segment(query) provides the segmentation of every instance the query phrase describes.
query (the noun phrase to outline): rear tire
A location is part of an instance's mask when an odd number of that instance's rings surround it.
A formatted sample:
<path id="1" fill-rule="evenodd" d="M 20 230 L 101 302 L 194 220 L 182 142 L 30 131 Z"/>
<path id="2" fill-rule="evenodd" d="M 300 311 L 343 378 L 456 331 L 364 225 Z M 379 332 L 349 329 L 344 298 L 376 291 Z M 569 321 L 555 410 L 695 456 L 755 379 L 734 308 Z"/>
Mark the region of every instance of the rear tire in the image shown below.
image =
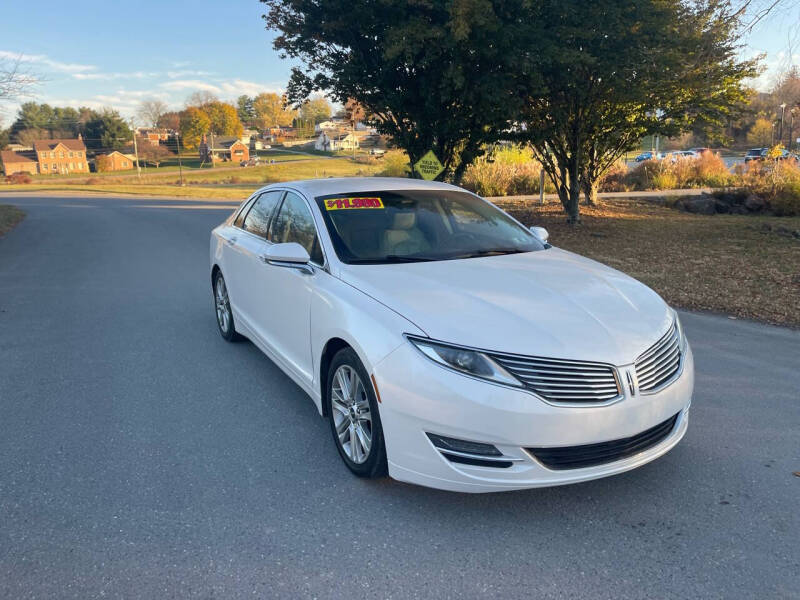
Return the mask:
<path id="1" fill-rule="evenodd" d="M 387 461 L 384 440 L 377 401 L 371 380 L 354 350 L 350 348 L 344 348 L 336 354 L 331 362 L 328 372 L 325 401 L 334 442 L 343 461 L 356 476 L 367 478 L 377 478 L 387 475 Z"/>
<path id="2" fill-rule="evenodd" d="M 243 339 L 236 331 L 228 293 L 226 284 L 222 273 L 218 270 L 215 275 L 213 284 L 215 313 L 216 315 L 218 328 L 223 339 L 229 342 L 235 342 Z"/>

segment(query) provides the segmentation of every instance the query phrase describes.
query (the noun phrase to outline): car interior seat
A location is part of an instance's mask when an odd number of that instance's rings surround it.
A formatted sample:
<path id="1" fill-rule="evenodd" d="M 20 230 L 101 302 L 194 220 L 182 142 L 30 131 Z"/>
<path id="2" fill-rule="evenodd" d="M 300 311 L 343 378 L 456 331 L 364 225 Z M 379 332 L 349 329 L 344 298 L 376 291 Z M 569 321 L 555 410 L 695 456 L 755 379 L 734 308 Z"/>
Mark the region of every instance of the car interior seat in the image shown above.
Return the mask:
<path id="1" fill-rule="evenodd" d="M 382 251 L 385 255 L 410 255 L 423 253 L 431 249 L 431 245 L 417 225 L 417 216 L 415 212 L 398 212 L 393 215 L 391 227 L 383 232 Z"/>

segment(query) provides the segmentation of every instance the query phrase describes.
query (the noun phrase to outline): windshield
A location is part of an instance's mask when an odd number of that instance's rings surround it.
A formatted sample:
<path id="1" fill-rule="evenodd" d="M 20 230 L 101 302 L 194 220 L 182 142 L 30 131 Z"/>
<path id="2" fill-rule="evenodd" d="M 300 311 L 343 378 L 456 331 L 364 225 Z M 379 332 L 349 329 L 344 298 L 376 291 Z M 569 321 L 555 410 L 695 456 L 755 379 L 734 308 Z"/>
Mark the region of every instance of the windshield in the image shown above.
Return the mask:
<path id="1" fill-rule="evenodd" d="M 402 190 L 329 195 L 316 198 L 339 259 L 348 264 L 373 264 L 443 260 L 535 251 L 545 247 L 533 234 L 495 207 L 468 193 L 448 190 Z"/>

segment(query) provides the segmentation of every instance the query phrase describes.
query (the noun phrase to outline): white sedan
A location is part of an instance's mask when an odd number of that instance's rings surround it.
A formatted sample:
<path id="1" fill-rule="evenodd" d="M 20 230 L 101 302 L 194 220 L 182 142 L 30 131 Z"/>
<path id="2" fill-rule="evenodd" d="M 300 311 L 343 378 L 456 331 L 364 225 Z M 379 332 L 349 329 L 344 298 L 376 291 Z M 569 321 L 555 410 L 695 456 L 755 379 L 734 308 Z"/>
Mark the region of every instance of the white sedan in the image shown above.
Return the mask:
<path id="1" fill-rule="evenodd" d="M 616 474 L 643 465 L 674 448 L 686 431 L 694 379 L 693 358 L 676 313 L 651 289 L 620 272 L 548 244 L 545 229 L 525 227 L 492 204 L 456 186 L 408 179 L 346 178 L 280 183 L 258 190 L 211 234 L 211 276 L 218 328 L 228 342 L 246 336 L 307 392 L 329 424 L 340 456 L 353 473 L 367 477 L 390 476 L 399 480 L 454 491 L 487 492 L 573 483 Z"/>

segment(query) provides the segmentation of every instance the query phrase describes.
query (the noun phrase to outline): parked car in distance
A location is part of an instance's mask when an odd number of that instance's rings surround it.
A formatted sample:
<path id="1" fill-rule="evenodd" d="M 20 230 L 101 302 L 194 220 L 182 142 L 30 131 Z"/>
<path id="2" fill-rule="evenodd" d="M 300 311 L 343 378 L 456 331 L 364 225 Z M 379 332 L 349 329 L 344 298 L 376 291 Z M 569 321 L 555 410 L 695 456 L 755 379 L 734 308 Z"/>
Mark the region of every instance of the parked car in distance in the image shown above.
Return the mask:
<path id="1" fill-rule="evenodd" d="M 371 148 L 368 153 L 369 155 L 381 157 L 385 154 L 385 150 L 376 148 Z"/>
<path id="2" fill-rule="evenodd" d="M 241 162 L 240 160 L 240 167 L 254 166 L 258 166 L 260 163 L 260 158 L 256 156 L 250 158 L 246 161 L 242 160 Z"/>
<path id="3" fill-rule="evenodd" d="M 543 227 L 527 228 L 494 205 L 472 193 L 449 184 L 408 179 L 366 177 L 310 180 L 272 184 L 257 191 L 210 234 L 210 277 L 217 327 L 225 341 L 247 336 L 310 396 L 320 414 L 327 418 L 339 456 L 352 473 L 366 478 L 388 475 L 399 480 L 452 491 L 487 492 L 567 484 L 613 475 L 641 466 L 670 451 L 686 433 L 694 382 L 693 357 L 678 316 L 652 289 L 617 270 L 551 245 Z M 295 443 L 278 431 L 257 451 L 269 453 L 271 445 Z"/>
<path id="4" fill-rule="evenodd" d="M 797 155 L 796 154 L 791 152 L 784 148 L 782 149 L 781 150 L 781 154 L 776 159 L 776 160 L 797 159 Z M 766 158 L 766 153 L 765 151 L 764 157 Z"/>
<path id="5" fill-rule="evenodd" d="M 697 155 L 705 154 L 703 153 L 707 152 L 711 152 L 711 149 L 706 147 L 695 147 L 697 148 L 692 148 L 689 150 Z"/>
<path id="6" fill-rule="evenodd" d="M 762 160 L 766 154 L 769 148 L 763 147 L 758 148 L 752 148 L 748 150 L 744 157 L 744 162 L 749 162 L 755 160 Z"/>
<path id="7" fill-rule="evenodd" d="M 658 153 L 651 151 L 645 151 L 636 156 L 634 159 L 635 162 L 642 162 L 648 160 L 652 160 L 661 158 Z"/>

